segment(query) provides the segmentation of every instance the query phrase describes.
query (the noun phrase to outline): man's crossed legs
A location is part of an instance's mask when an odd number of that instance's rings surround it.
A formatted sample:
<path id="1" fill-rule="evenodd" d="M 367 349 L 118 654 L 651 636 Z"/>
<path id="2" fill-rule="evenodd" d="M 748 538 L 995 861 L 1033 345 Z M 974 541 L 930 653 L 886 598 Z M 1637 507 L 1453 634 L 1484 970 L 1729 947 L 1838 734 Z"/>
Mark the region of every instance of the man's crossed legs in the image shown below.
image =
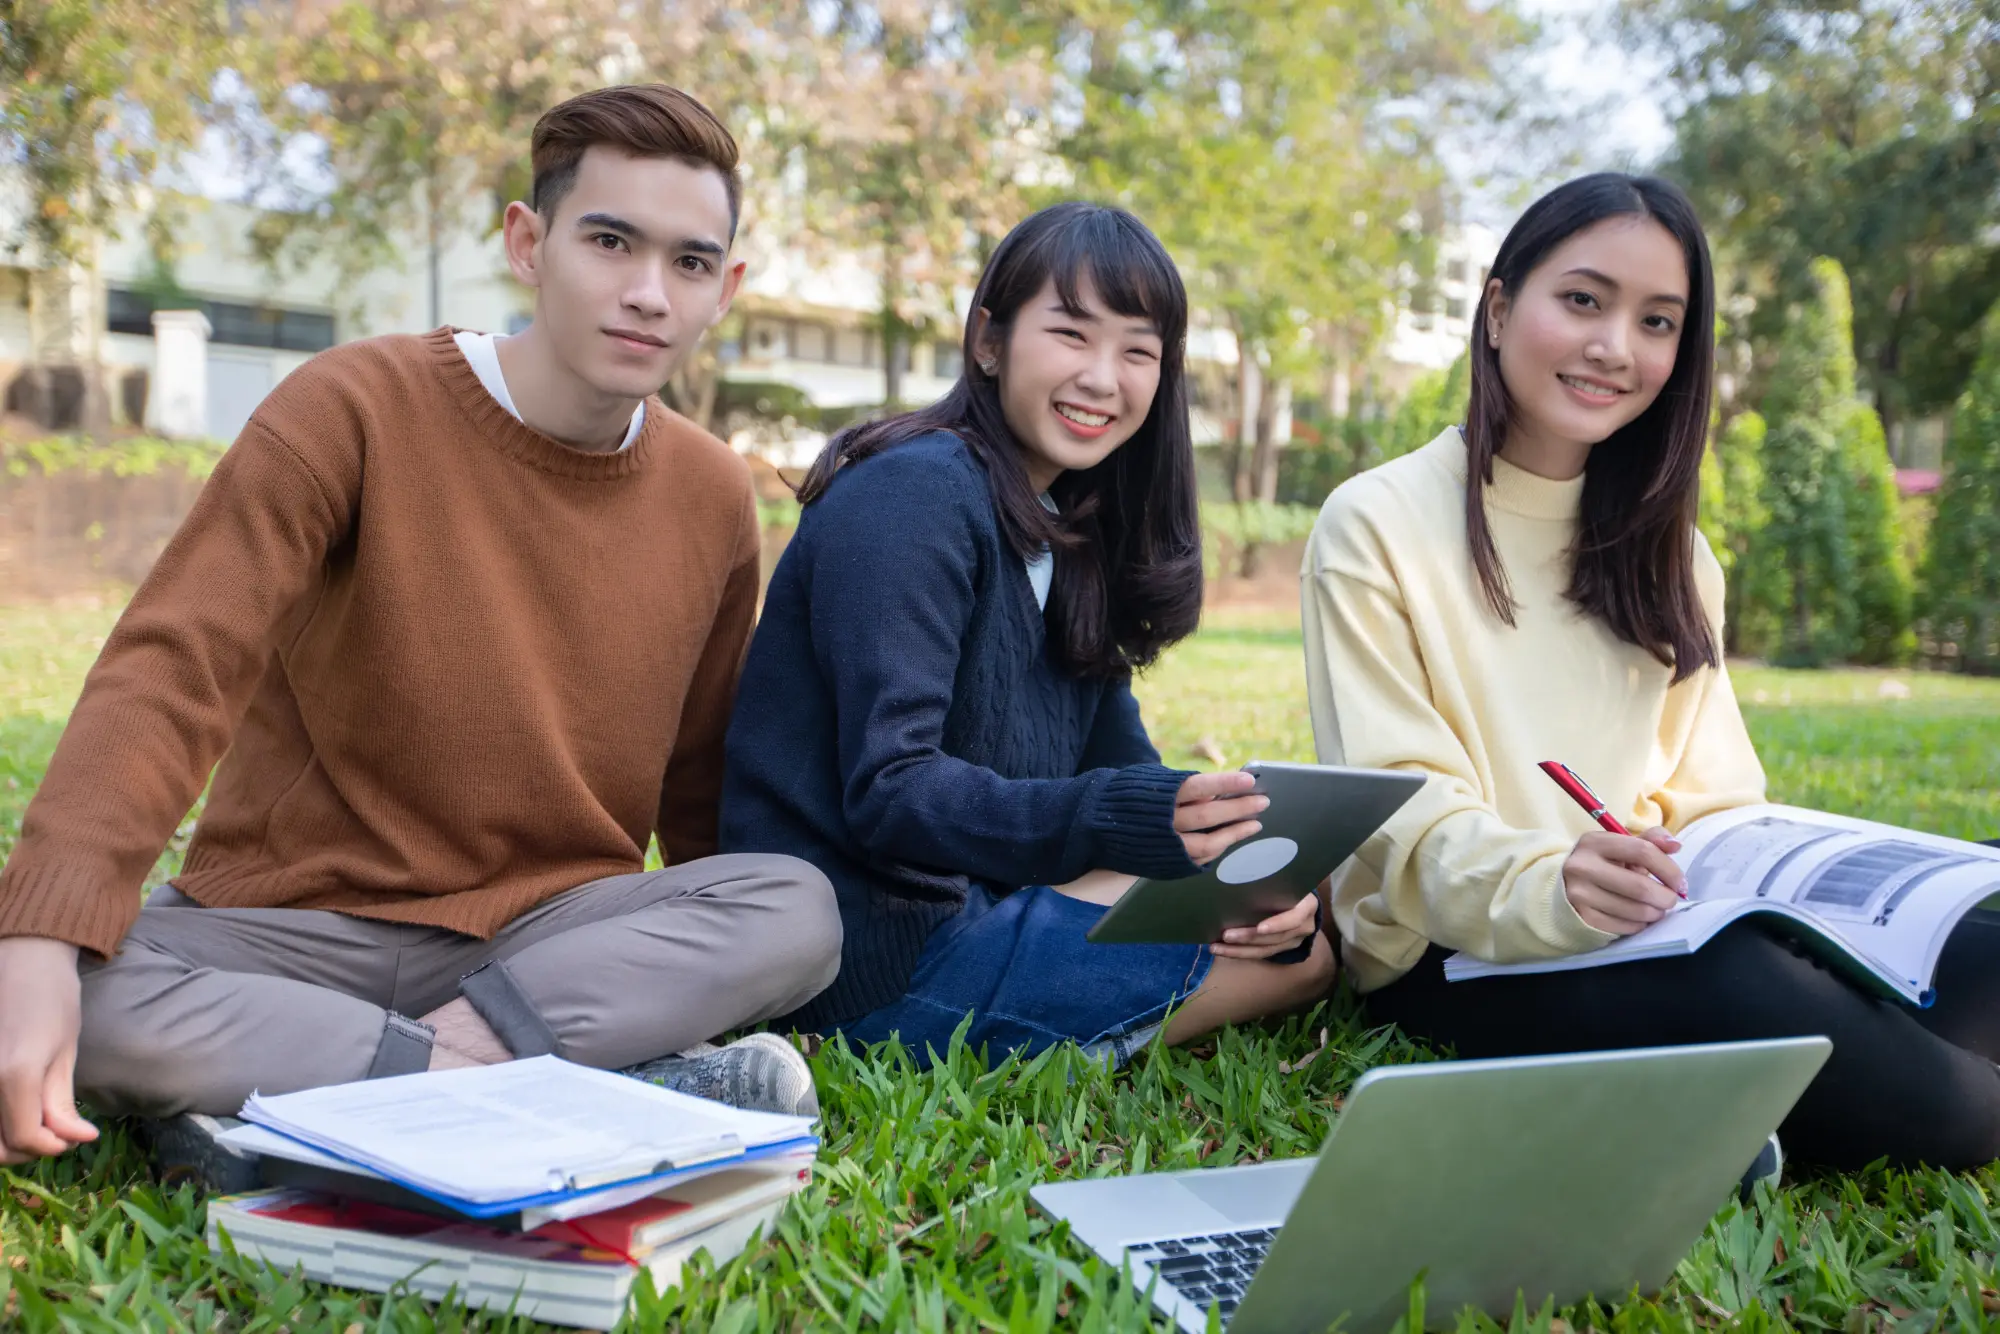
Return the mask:
<path id="1" fill-rule="evenodd" d="M 82 1024 L 76 1071 L 77 1090 L 104 1112 L 161 1116 L 187 1112 L 233 1115 L 252 1090 L 269 1094 L 428 1069 L 432 1032 L 414 1019 L 462 996 L 517 1058 L 552 1053 L 588 1066 L 619 1068 L 692 1046 L 729 1029 L 788 1013 L 830 984 L 838 965 L 841 928 L 831 888 L 822 874 L 801 860 L 775 855 L 727 855 L 662 870 L 603 878 L 556 897 L 511 922 L 489 942 L 439 929 L 367 920 L 322 910 L 201 908 L 170 888 L 154 893 L 113 960 L 82 963 Z"/>

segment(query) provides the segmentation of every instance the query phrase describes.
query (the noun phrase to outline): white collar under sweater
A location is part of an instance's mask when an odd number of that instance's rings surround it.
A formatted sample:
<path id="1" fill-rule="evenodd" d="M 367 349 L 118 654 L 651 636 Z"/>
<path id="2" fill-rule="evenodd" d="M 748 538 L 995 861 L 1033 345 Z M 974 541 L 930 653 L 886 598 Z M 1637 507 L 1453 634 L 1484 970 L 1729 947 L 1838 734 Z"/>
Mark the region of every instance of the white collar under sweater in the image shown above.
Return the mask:
<path id="1" fill-rule="evenodd" d="M 454 334 L 454 340 L 485 388 L 504 409 L 518 420 L 522 418 L 511 397 L 500 365 L 495 335 L 462 329 Z M 626 433 L 617 449 L 621 451 L 629 447 L 639 435 L 643 425 L 645 407 L 643 400 L 634 411 Z"/>

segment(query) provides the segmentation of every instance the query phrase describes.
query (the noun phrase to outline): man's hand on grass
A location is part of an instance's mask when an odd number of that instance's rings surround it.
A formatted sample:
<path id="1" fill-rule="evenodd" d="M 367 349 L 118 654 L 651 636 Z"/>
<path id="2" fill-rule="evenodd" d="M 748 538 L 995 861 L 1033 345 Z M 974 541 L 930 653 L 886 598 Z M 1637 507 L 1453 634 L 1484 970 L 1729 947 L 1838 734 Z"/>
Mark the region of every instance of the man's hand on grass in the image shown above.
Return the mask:
<path id="1" fill-rule="evenodd" d="M 73 1093 L 73 1077 L 80 1026 L 80 983 L 77 968 L 77 947 L 62 941 L 33 937 L 0 938 L 0 1163 L 14 1164 L 57 1153 L 97 1138 L 98 1131 L 76 1112 Z"/>

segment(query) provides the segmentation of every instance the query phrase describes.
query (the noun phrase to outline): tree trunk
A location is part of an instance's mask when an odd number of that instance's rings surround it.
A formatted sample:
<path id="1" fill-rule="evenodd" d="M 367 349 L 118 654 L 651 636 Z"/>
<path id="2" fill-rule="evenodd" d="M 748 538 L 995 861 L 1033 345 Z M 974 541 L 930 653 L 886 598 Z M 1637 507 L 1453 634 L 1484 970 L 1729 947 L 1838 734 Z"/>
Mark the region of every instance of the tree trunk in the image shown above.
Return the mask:
<path id="1" fill-rule="evenodd" d="M 1817 654 L 1813 644 L 1811 609 L 1807 600 L 1807 580 L 1803 567 L 1795 564 L 1792 574 L 1793 595 L 1792 600 L 1793 626 L 1796 660 L 1786 665 L 1792 666 L 1818 666 Z"/>
<path id="2" fill-rule="evenodd" d="M 31 391 L 25 407 L 44 429 L 101 436 L 110 424 L 109 400 L 101 361 L 94 238 L 90 244 L 93 258 L 88 262 L 52 257 L 49 267 L 29 271 L 30 344 L 27 377 Z"/>
<path id="3" fill-rule="evenodd" d="M 1252 469 L 1255 499 L 1267 503 L 1276 503 L 1278 496 L 1279 469 L 1282 450 L 1288 442 L 1291 426 L 1292 383 L 1287 377 L 1269 382 L 1259 407 Z"/>
<path id="4" fill-rule="evenodd" d="M 1290 419 L 1291 382 L 1281 378 L 1263 384 L 1259 396 L 1247 474 L 1251 493 L 1248 498 L 1268 504 L 1275 503 L 1277 495 L 1280 432 L 1289 433 Z M 1261 566 L 1262 544 L 1253 539 L 1245 542 L 1239 565 L 1240 575 L 1246 579 L 1254 577 Z"/>
<path id="5" fill-rule="evenodd" d="M 905 346 L 906 336 L 899 320 L 890 312 L 885 310 L 883 317 L 884 393 L 885 412 L 893 414 L 901 410 L 903 375 L 900 354 Z"/>
<path id="6" fill-rule="evenodd" d="M 438 189 L 434 177 L 426 180 L 426 216 L 429 301 L 429 328 L 436 329 L 443 324 L 441 309 L 441 248 L 438 199 Z"/>
<path id="7" fill-rule="evenodd" d="M 906 334 L 897 313 L 901 289 L 900 272 L 900 249 L 885 241 L 881 279 L 880 337 L 883 360 L 884 412 L 889 415 L 900 411 L 904 375 L 897 355 Z"/>
<path id="8" fill-rule="evenodd" d="M 1238 335 L 1237 394 L 1238 420 L 1234 443 L 1229 461 L 1230 482 L 1232 498 L 1239 503 L 1251 499 L 1253 491 L 1250 462 L 1257 435 L 1257 420 L 1262 410 L 1263 375 L 1253 348 Z"/>
<path id="9" fill-rule="evenodd" d="M 704 430 L 714 431 L 713 421 L 721 376 L 721 363 L 711 349 L 703 345 L 662 389 L 662 397 L 668 406 Z"/>

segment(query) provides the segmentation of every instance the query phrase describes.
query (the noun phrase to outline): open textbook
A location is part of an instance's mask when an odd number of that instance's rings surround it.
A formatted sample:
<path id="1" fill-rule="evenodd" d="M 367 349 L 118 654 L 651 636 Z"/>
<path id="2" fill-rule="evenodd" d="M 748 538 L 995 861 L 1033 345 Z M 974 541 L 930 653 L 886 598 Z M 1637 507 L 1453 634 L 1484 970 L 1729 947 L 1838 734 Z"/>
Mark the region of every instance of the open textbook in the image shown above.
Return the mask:
<path id="1" fill-rule="evenodd" d="M 1571 970 L 1695 952 L 1726 925 L 1753 913 L 1770 915 L 1772 929 L 1785 931 L 1862 983 L 1922 1006 L 1930 1005 L 1933 972 L 1948 935 L 1964 914 L 2000 892 L 2000 849 L 1846 817 L 1778 805 L 1755 805 L 1706 816 L 1679 833 L 1682 847 L 1673 857 L 1686 873 L 1688 898 L 1659 922 L 1596 950 L 1560 958 L 1505 964 L 1486 963 L 1459 952 L 1445 962 L 1446 977 L 1453 981 L 1507 974 Z"/>

